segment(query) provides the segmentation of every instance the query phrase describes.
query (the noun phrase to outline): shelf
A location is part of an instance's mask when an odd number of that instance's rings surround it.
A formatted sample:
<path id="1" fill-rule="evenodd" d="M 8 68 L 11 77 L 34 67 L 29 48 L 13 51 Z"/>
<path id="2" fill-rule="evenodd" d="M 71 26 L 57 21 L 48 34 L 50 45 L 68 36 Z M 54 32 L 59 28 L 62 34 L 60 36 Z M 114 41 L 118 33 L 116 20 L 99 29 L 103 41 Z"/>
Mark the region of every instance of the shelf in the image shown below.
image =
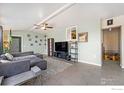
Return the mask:
<path id="1" fill-rule="evenodd" d="M 71 54 L 78 55 L 78 53 L 69 53 Z"/>
<path id="2" fill-rule="evenodd" d="M 70 52 L 69 53 L 71 57 L 70 58 L 71 61 L 78 62 L 78 42 L 69 42 L 69 46 L 71 46 L 69 48 Z"/>
<path id="3" fill-rule="evenodd" d="M 77 48 L 69 48 L 72 49 L 79 49 Z"/>
<path id="4" fill-rule="evenodd" d="M 78 59 L 76 58 L 70 58 L 73 59 Z"/>

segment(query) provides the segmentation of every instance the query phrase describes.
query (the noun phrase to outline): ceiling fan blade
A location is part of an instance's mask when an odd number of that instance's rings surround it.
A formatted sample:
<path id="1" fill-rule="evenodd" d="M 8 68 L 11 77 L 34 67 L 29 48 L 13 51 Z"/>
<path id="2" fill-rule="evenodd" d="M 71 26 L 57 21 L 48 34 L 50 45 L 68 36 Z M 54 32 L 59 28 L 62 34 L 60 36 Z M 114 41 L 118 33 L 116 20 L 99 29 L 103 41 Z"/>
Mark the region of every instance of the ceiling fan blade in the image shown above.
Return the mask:
<path id="1" fill-rule="evenodd" d="M 43 27 L 43 25 L 40 25 L 34 24 L 34 26 L 41 27 Z"/>
<path id="2" fill-rule="evenodd" d="M 42 23 L 42 25 L 49 25 L 46 23 Z"/>
<path id="3" fill-rule="evenodd" d="M 34 24 L 35 28 L 36 29 L 40 29 L 47 30 L 47 28 L 52 29 L 53 27 L 52 26 L 48 26 L 48 24 L 47 23 L 43 23 L 39 25 L 38 24 Z"/>
<path id="4" fill-rule="evenodd" d="M 34 26 L 39 26 L 41 25 L 34 24 Z"/>
<path id="5" fill-rule="evenodd" d="M 45 27 L 48 28 L 54 28 L 52 27 Z"/>
<path id="6" fill-rule="evenodd" d="M 42 27 L 37 27 L 39 26 L 35 27 L 35 29 L 40 29 Z"/>

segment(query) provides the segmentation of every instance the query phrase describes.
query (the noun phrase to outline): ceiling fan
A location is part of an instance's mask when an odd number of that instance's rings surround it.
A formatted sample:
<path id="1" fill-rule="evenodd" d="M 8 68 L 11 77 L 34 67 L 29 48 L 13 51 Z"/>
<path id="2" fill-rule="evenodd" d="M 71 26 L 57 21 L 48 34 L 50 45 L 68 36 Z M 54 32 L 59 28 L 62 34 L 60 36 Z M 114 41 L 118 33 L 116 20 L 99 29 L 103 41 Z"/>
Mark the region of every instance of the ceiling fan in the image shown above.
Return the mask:
<path id="1" fill-rule="evenodd" d="M 47 30 L 47 28 L 50 29 L 54 28 L 52 26 L 48 26 L 48 24 L 47 23 L 43 23 L 40 25 L 34 24 L 35 28 L 36 29 L 40 29 Z"/>

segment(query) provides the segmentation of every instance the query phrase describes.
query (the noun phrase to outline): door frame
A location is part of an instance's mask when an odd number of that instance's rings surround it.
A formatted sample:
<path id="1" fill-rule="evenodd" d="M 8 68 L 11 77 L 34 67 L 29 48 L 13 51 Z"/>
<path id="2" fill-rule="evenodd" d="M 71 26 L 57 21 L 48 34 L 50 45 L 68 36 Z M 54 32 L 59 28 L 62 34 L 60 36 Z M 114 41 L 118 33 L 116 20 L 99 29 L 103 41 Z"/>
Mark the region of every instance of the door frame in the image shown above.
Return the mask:
<path id="1" fill-rule="evenodd" d="M 115 26 L 107 28 L 105 28 L 101 29 L 101 64 L 103 67 L 103 30 L 105 30 L 111 28 L 120 28 L 120 66 L 122 69 L 122 35 L 121 37 L 122 33 L 121 35 L 122 31 L 122 26 L 121 25 L 119 26 Z"/>
<path id="2" fill-rule="evenodd" d="M 19 48 L 19 52 L 22 52 L 22 38 L 19 36 L 12 36 L 12 40 L 14 38 L 19 38 L 19 46 L 20 44 Z"/>
<path id="3" fill-rule="evenodd" d="M 0 44 L 1 42 L 0 47 L 0 56 L 3 52 L 3 28 L 4 27 L 0 26 Z"/>

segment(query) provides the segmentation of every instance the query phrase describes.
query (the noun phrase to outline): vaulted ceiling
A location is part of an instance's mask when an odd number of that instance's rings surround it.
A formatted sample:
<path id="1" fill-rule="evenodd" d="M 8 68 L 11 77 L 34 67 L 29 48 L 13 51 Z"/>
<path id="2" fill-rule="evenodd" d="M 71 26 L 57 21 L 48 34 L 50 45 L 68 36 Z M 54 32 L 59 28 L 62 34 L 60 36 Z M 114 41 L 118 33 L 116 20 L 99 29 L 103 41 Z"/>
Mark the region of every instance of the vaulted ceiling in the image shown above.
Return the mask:
<path id="1" fill-rule="evenodd" d="M 15 30 L 31 29 L 29 28 L 33 27 L 33 25 L 41 21 L 55 11 L 59 8 L 63 6 L 65 4 L 59 3 L 39 3 L 41 4 L 36 3 L 32 4 L 33 3 L 24 3 L 18 4 L 14 3 L 2 4 L 1 2 L 0 7 L 0 24 L 10 27 Z"/>
<path id="2" fill-rule="evenodd" d="M 43 20 L 51 14 L 57 10 L 65 5 L 64 3 L 40 3 L 42 4 L 34 3 L 30 4 L 32 3 L 23 4 L 25 3 L 20 4 L 12 3 L 14 4 L 7 3 L 9 4 L 2 4 L 1 2 L 0 7 L 0 24 L 4 25 L 9 26 L 13 29 L 16 30 L 27 30 L 32 28 L 34 24 L 38 23 Z M 92 15 L 97 16 L 98 14 L 101 15 L 101 18 L 106 18 L 115 16 L 124 15 L 124 4 L 106 4 L 102 3 L 104 4 L 75 4 L 69 12 L 70 13 L 66 13 L 66 15 L 70 16 L 70 18 L 72 14 L 75 15 L 75 14 L 80 15 L 82 16 L 80 17 L 87 16 L 92 17 Z M 55 17 L 48 22 L 53 23 L 57 26 L 58 25 L 64 25 L 64 22 L 61 24 L 65 16 L 65 13 L 60 19 L 59 17 L 57 18 Z M 70 9 L 68 9 L 64 11 L 68 11 Z"/>

